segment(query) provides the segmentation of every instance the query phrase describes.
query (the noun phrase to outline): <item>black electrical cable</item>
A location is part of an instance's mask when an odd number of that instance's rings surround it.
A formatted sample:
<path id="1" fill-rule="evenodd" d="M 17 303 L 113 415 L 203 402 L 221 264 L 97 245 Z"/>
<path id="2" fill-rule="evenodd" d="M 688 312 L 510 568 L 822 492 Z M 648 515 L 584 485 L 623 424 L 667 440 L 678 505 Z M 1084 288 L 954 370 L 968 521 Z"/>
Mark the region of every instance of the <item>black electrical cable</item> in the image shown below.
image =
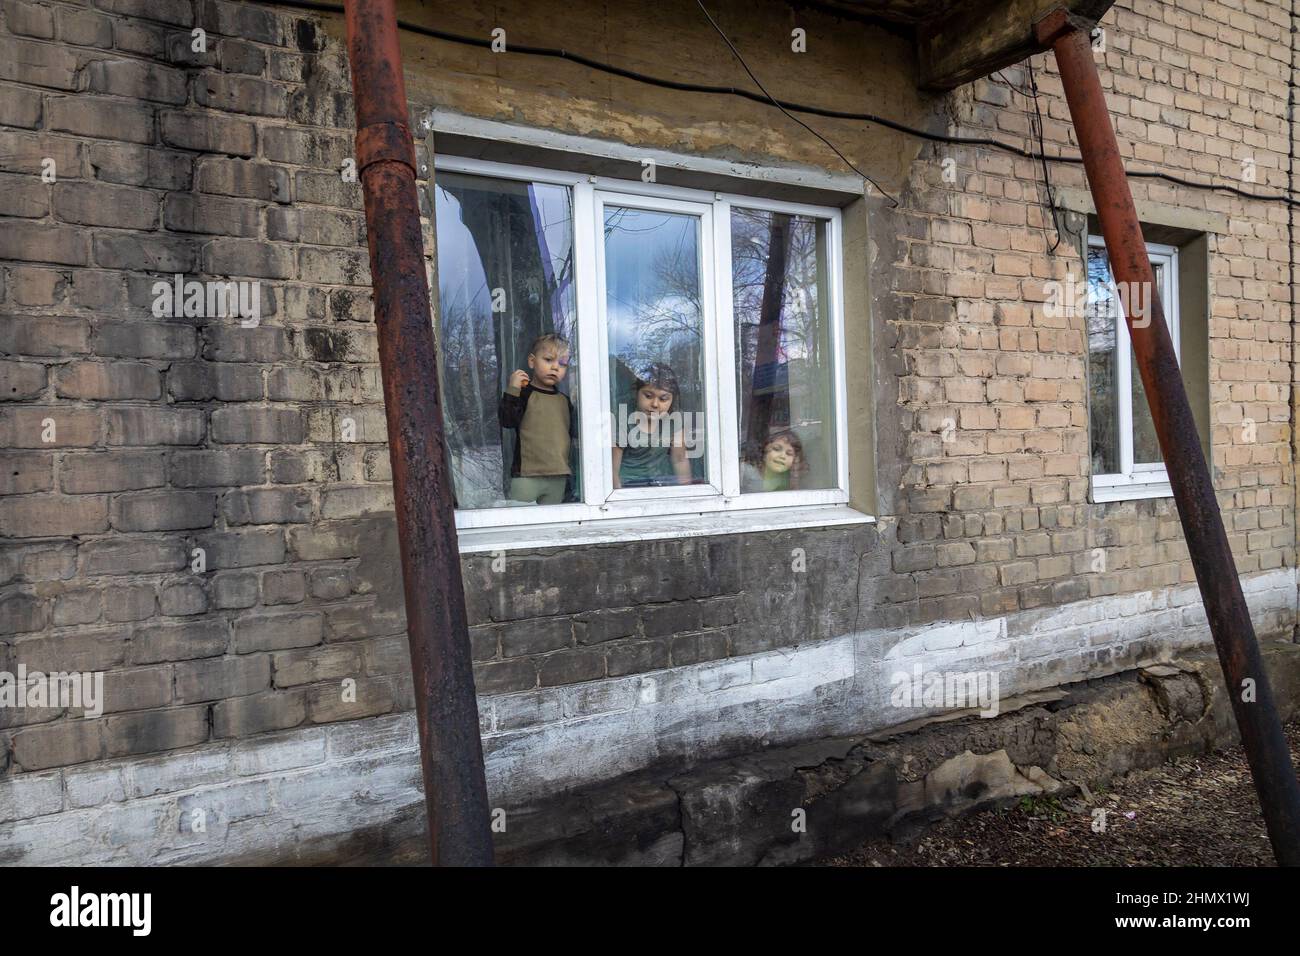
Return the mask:
<path id="1" fill-rule="evenodd" d="M 1044 189 L 1055 234 L 1055 238 L 1048 252 L 1053 255 L 1061 242 L 1060 226 L 1052 190 L 1048 165 L 1045 157 L 1042 162 Z M 1041 156 L 1045 154 L 1043 119 L 1039 103 L 1038 88 L 1031 61 L 1026 61 L 1036 119 L 1035 129 Z"/>
<path id="2" fill-rule="evenodd" d="M 997 71 L 990 74 L 990 77 L 995 80 L 1026 97 L 1032 96 L 1032 92 L 1016 85 L 1012 82 L 1001 71 Z"/>
<path id="3" fill-rule="evenodd" d="M 664 79 L 602 62 L 583 55 L 556 48 L 509 44 L 506 51 L 528 55 L 561 59 L 602 72 L 650 85 L 679 91 L 736 96 L 768 106 L 774 105 L 786 111 L 870 123 L 931 142 L 953 145 L 990 147 L 1029 159 L 1078 165 L 1084 163 L 1081 156 L 1047 155 L 1009 143 L 989 138 L 955 136 L 922 130 L 875 114 L 839 110 L 778 100 L 744 89 Z M 1129 177 L 1161 180 L 1184 187 L 1228 192 L 1248 199 L 1299 205 L 1300 201 L 1287 195 L 1254 193 L 1223 183 L 1199 182 L 1152 170 L 1125 170 Z M 491 50 L 493 43 L 491 39 L 466 36 L 400 20 L 397 26 L 411 33 L 445 41 Z M 265 5 L 337 13 L 344 13 L 344 5 L 313 0 L 255 0 Z"/>
<path id="4" fill-rule="evenodd" d="M 1287 180 L 1289 190 L 1295 192 L 1296 142 L 1295 116 L 1297 107 L 1296 56 L 1297 24 L 1297 0 L 1291 0 L 1290 10 L 1288 64 L 1289 68 L 1287 110 L 1288 149 Z M 1297 342 L 1296 307 L 1296 265 L 1294 204 L 1288 208 L 1287 228 L 1289 299 L 1292 339 L 1292 356 L 1294 359 Z M 1295 409 L 1292 405 L 1291 447 L 1293 464 L 1300 453 L 1300 436 L 1295 427 Z"/>
<path id="5" fill-rule="evenodd" d="M 767 97 L 769 101 L 790 119 L 812 134 L 832 150 L 847 166 L 859 175 L 890 201 L 892 209 L 901 204 L 869 176 L 849 160 L 838 147 L 827 138 L 808 124 L 791 113 L 772 95 L 757 77 L 735 45 L 717 23 L 704 5 L 703 0 L 696 0 L 700 10 L 731 51 L 751 79 Z"/>

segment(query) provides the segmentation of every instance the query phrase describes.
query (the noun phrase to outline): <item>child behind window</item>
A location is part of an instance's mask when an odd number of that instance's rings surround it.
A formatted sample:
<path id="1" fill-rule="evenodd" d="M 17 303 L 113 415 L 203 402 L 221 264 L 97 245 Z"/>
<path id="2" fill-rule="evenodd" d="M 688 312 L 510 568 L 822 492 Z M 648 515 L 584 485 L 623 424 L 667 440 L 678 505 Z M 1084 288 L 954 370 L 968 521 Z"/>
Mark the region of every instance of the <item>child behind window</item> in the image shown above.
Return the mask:
<path id="1" fill-rule="evenodd" d="M 654 363 L 639 374 L 634 386 L 636 410 L 630 415 L 625 407 L 620 407 L 622 427 L 618 428 L 612 453 L 614 488 L 659 486 L 691 483 L 691 471 L 679 415 L 673 415 L 679 396 L 679 386 L 674 371 L 664 363 Z"/>
<path id="2" fill-rule="evenodd" d="M 766 439 L 757 455 L 751 454 L 742 461 L 741 476 L 741 493 L 769 492 L 797 489 L 799 477 L 804 469 L 805 462 L 802 444 L 795 431 L 787 429 L 773 434 Z"/>
<path id="3" fill-rule="evenodd" d="M 566 375 L 569 363 L 569 345 L 560 335 L 548 334 L 536 338 L 530 347 L 527 362 L 532 374 L 516 369 L 498 406 L 499 423 L 503 428 L 516 430 L 509 499 L 540 504 L 558 504 L 572 498 L 571 450 L 576 439 L 576 416 L 569 397 L 557 388 Z"/>

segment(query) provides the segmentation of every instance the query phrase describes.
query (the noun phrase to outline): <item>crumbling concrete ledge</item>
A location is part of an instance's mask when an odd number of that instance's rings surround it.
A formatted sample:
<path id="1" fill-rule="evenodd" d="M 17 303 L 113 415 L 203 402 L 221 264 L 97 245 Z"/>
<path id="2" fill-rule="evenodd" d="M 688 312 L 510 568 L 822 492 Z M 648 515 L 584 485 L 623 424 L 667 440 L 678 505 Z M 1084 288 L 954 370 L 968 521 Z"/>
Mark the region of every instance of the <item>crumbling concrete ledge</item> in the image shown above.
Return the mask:
<path id="1" fill-rule="evenodd" d="M 1133 770 L 1152 767 L 1173 757 L 1227 746 L 1236 741 L 1236 730 L 1217 661 L 1210 654 L 1198 654 L 1003 701 L 1000 715 L 988 719 L 966 711 L 914 722 L 865 735 L 824 740 L 706 763 L 682 772 L 648 771 L 505 811 L 505 832 L 497 834 L 498 861 L 507 864 L 562 865 L 775 865 L 805 862 L 840 854 L 881 836 L 904 837 L 939 819 L 1009 803 L 1024 795 L 1063 793 L 1106 784 Z M 1269 641 L 1263 652 L 1284 721 L 1300 714 L 1300 645 Z"/>

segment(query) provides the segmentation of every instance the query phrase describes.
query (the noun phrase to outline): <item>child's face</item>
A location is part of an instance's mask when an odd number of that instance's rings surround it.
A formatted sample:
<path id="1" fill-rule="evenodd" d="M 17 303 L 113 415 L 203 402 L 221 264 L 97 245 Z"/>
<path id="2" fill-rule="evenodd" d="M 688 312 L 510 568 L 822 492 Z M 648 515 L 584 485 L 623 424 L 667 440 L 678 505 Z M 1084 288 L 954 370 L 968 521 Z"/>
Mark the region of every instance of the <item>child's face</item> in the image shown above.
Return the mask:
<path id="1" fill-rule="evenodd" d="M 637 406 L 638 410 L 653 419 L 657 418 L 669 412 L 673 402 L 673 396 L 671 392 L 657 387 L 652 384 L 645 383 L 637 391 Z"/>
<path id="2" fill-rule="evenodd" d="M 775 439 L 767 445 L 764 452 L 764 460 L 765 468 L 770 472 L 782 474 L 787 472 L 796 464 L 798 456 L 788 439 Z"/>
<path id="3" fill-rule="evenodd" d="M 542 346 L 539 351 L 528 356 L 528 364 L 533 373 L 532 382 L 547 388 L 554 388 L 566 376 L 570 353 L 553 345 Z"/>

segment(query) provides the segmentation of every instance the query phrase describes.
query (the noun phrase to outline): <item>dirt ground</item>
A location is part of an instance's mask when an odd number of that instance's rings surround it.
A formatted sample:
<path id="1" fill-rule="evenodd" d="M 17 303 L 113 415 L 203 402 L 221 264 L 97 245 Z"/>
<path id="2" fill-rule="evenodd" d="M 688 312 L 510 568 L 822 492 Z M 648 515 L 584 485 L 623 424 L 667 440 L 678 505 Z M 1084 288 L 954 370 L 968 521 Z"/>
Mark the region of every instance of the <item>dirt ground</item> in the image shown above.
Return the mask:
<path id="1" fill-rule="evenodd" d="M 1152 770 L 1136 772 L 1114 783 L 1111 789 L 1063 798 L 1025 798 L 1010 808 L 982 812 L 936 824 L 910 844 L 875 841 L 822 865 L 847 867 L 870 866 L 1274 866 L 1274 862 L 1243 750 L 1237 747 L 1207 755 L 1178 759 Z M 1295 762 L 1300 766 L 1300 722 L 1286 728 Z"/>

